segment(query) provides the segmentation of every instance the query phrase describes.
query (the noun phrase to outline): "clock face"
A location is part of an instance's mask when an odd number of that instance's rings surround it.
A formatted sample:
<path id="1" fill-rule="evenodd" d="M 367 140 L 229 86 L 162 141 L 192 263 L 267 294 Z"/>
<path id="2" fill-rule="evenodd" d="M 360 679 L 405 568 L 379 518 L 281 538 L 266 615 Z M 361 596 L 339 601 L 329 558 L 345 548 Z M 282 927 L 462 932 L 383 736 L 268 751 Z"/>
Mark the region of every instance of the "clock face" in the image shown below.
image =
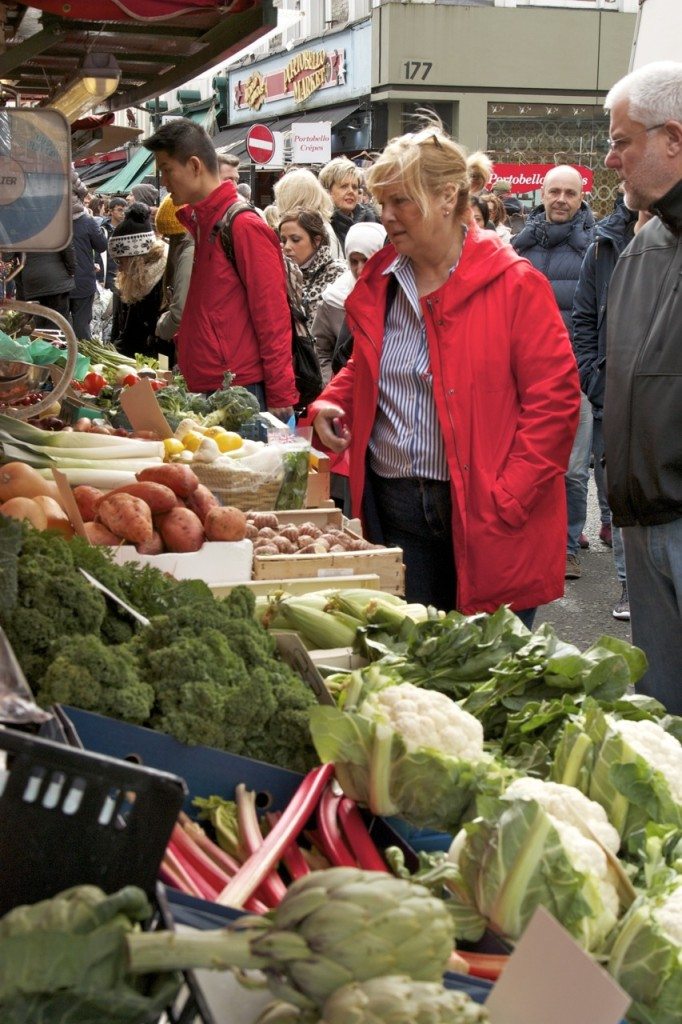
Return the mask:
<path id="1" fill-rule="evenodd" d="M 53 110 L 14 109 L 0 109 L 0 248 L 27 251 L 52 251 L 64 248 L 70 240 L 72 221 L 71 213 L 70 134 L 68 124 L 61 114 Z"/>

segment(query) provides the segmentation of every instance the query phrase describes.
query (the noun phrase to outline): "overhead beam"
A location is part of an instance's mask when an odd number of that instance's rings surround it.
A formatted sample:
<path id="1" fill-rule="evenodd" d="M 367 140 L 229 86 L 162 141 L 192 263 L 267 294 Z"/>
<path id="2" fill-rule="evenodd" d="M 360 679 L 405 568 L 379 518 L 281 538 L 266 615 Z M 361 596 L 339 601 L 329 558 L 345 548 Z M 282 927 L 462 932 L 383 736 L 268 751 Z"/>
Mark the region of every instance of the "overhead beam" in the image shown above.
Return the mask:
<path id="1" fill-rule="evenodd" d="M 7 77 L 14 70 L 45 51 L 62 37 L 63 33 L 60 27 L 52 26 L 43 29 L 19 43 L 8 47 L 0 56 L 0 77 Z"/>
<path id="2" fill-rule="evenodd" d="M 217 63 L 251 43 L 256 41 L 276 24 L 276 14 L 270 0 L 263 0 L 262 6 L 225 17 L 215 26 L 197 40 L 201 47 L 197 53 L 183 59 L 175 67 L 150 80 L 143 86 L 135 90 L 115 94 L 111 99 L 111 109 L 115 110 L 131 106 L 167 92 L 182 85 L 192 78 L 213 67 Z"/>

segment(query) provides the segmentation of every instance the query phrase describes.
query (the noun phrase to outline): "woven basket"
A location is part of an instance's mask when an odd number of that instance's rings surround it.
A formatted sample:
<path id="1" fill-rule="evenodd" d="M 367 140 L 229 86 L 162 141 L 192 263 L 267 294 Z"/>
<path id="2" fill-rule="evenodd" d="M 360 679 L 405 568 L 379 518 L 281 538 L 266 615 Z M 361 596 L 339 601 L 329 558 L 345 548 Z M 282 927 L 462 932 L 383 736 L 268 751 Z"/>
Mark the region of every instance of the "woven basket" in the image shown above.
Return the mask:
<path id="1" fill-rule="evenodd" d="M 246 511 L 251 509 L 261 511 L 274 510 L 284 476 L 284 468 L 276 475 L 265 475 L 241 468 L 237 465 L 231 466 L 215 466 L 209 463 L 202 463 L 194 461 L 192 465 L 192 469 L 202 484 L 209 488 L 223 505 L 229 505 Z"/>

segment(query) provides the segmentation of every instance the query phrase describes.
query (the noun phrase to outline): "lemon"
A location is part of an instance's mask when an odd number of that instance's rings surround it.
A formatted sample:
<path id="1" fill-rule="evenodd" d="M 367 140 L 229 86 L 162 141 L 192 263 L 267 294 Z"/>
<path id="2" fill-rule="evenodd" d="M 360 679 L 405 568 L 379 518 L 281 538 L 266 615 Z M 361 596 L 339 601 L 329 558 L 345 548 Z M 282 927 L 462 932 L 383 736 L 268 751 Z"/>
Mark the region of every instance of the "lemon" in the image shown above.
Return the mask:
<path id="1" fill-rule="evenodd" d="M 205 436 L 216 439 L 220 436 L 228 433 L 226 429 L 223 426 L 217 425 L 205 429 L 204 432 Z"/>
<path id="2" fill-rule="evenodd" d="M 224 453 L 240 449 L 244 443 L 244 439 L 237 433 L 230 431 L 226 431 L 214 438 L 219 448 L 221 453 Z"/>
<path id="3" fill-rule="evenodd" d="M 195 452 L 199 447 L 204 439 L 204 434 L 197 431 L 191 430 L 184 435 L 182 443 L 183 443 L 184 447 L 190 451 Z"/>
<path id="4" fill-rule="evenodd" d="M 174 437 L 166 438 L 163 441 L 165 456 L 169 458 L 180 453 L 184 450 L 184 446 L 183 442 Z"/>

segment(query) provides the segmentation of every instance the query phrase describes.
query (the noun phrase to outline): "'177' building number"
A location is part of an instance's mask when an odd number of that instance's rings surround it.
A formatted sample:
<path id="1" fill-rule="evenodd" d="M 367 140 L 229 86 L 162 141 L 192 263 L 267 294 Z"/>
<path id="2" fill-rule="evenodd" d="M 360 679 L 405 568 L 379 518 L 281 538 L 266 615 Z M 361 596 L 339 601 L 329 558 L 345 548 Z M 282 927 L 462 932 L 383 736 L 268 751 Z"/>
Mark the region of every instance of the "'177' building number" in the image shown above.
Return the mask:
<path id="1" fill-rule="evenodd" d="M 406 60 L 403 65 L 405 76 L 408 80 L 413 80 L 418 79 L 422 81 L 426 80 L 433 66 L 433 62 L 412 60 Z"/>

